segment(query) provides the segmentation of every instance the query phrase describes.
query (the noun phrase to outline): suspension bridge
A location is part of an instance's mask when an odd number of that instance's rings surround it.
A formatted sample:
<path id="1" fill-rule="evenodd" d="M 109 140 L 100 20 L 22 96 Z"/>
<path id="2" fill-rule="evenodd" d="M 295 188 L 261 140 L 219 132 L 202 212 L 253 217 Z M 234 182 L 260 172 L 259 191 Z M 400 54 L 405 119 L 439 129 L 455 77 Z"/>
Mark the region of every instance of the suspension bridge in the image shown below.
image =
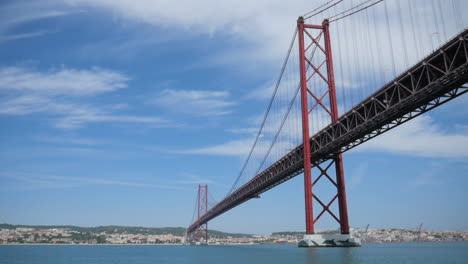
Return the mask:
<path id="1" fill-rule="evenodd" d="M 228 194 L 220 201 L 210 206 L 208 186 L 199 185 L 195 216 L 187 230 L 188 240 L 208 243 L 208 222 L 220 215 L 296 176 L 303 174 L 304 180 L 306 234 L 299 246 L 360 246 L 360 241 L 352 237 L 349 226 L 343 159 L 343 153 L 463 94 L 468 92 L 468 31 L 463 21 L 463 12 L 459 1 L 425 0 L 376 0 L 356 1 L 330 0 L 299 18 L 283 65 L 261 125 L 239 174 Z M 339 224 L 341 234 L 325 236 L 315 233 L 315 225 L 326 214 Z M 319 195 L 319 181 L 328 181 L 333 187 L 333 196 L 324 198 Z"/>

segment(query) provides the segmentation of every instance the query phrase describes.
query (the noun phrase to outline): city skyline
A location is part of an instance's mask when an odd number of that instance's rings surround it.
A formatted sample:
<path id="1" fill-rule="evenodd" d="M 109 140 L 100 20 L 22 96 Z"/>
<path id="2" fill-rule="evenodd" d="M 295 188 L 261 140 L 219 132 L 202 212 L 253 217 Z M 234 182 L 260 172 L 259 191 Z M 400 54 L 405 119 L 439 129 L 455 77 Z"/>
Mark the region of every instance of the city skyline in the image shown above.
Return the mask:
<path id="1" fill-rule="evenodd" d="M 298 15 L 310 6 L 310 1 L 299 1 L 285 10 L 274 1 L 270 3 L 234 3 L 218 6 L 217 1 L 205 1 L 196 5 L 167 4 L 142 1 L 130 6 L 126 1 L 5 1 L 0 6 L 0 116 L 3 128 L 0 133 L 0 223 L 35 225 L 67 225 L 90 226 L 113 225 L 148 226 L 189 226 L 198 184 L 207 184 L 214 199 L 219 201 L 226 195 L 237 176 L 258 128 L 270 97 Z M 443 230 L 468 230 L 467 193 L 464 187 L 468 182 L 468 97 L 464 95 L 344 154 L 345 177 L 347 184 L 350 227 L 363 228 L 369 223 L 374 228 L 414 228 L 423 221 L 426 229 Z M 303 177 L 299 176 L 271 190 L 210 222 L 209 228 L 230 232 L 264 234 L 283 230 L 304 231 L 304 196 Z M 331 219 L 327 219 L 318 229 L 337 228 Z M 447 25 L 456 25 L 455 18 L 447 19 Z M 220 10 L 230 10 L 229 15 L 217 15 Z M 459 30 L 454 26 L 451 35 Z"/>
<path id="2" fill-rule="evenodd" d="M 187 243 L 184 228 L 154 228 L 110 226 L 104 227 L 88 228 L 69 226 L 23 226 L 3 225 L 0 225 L 0 244 L 7 244 L 11 245 L 20 244 L 66 244 L 70 245 L 83 244 L 93 245 L 100 244 L 139 245 L 155 245 L 159 244 L 172 245 L 183 245 Z M 365 243 L 440 242 L 466 241 L 468 238 L 468 232 L 446 231 L 432 231 L 417 229 L 367 229 L 351 229 L 352 233 L 365 241 Z M 252 245 L 257 244 L 283 244 L 288 243 L 297 244 L 298 240 L 302 238 L 303 233 L 299 232 L 277 232 L 267 235 L 245 234 L 237 234 L 227 233 L 211 230 L 209 237 L 209 244 L 212 245 L 248 244 Z"/>

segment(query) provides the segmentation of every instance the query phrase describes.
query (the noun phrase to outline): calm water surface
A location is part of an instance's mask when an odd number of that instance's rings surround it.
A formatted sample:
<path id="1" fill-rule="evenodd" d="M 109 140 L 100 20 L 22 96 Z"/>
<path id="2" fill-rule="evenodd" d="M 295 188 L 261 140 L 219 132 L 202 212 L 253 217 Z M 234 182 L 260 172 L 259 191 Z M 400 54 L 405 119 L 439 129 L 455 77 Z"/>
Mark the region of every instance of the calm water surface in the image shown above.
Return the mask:
<path id="1" fill-rule="evenodd" d="M 400 244 L 367 244 L 360 248 L 299 248 L 294 245 L 264 245 L 242 246 L 66 246 L 30 246 L 26 245 L 16 246 L 0 246 L 0 263 L 17 264 L 112 264 L 129 263 L 133 264 L 166 263 L 202 263 L 206 264 L 221 263 L 266 263 L 270 264 L 285 263 L 382 263 L 414 263 L 418 264 L 435 263 L 468 263 L 468 242 L 461 242 L 457 243 L 422 243 Z"/>

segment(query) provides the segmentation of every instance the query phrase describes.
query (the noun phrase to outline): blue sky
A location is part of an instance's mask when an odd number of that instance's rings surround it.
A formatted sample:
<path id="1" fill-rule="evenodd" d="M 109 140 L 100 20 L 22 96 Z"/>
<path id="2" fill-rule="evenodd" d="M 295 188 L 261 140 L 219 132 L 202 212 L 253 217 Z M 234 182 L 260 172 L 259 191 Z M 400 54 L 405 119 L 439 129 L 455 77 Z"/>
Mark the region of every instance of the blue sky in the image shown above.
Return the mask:
<path id="1" fill-rule="evenodd" d="M 19 224 L 69 224 L 87 226 L 108 225 L 187 226 L 192 216 L 198 184 L 208 184 L 215 199 L 221 199 L 228 191 L 238 174 L 267 105 L 272 86 L 278 75 L 297 16 L 314 7 L 308 0 L 285 6 L 280 1 L 230 2 L 205 0 L 196 2 L 138 1 L 75 0 L 71 1 L 3 1 L 0 5 L 0 123 L 0 222 Z M 348 192 L 350 222 L 353 227 L 395 227 L 414 228 L 422 221 L 427 229 L 468 230 L 468 213 L 466 209 L 468 176 L 468 99 L 465 95 L 345 154 L 344 158 Z M 304 229 L 303 177 L 299 176 L 210 222 L 210 227 L 226 231 L 258 233 Z M 331 228 L 337 226 L 328 218 L 318 228 Z"/>

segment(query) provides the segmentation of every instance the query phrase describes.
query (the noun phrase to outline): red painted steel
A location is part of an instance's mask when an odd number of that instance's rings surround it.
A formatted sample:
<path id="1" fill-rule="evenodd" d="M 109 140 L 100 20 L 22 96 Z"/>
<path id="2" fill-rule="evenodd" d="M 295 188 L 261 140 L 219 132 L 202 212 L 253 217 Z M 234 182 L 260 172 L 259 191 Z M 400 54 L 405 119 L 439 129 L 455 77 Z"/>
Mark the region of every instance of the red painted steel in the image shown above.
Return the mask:
<path id="1" fill-rule="evenodd" d="M 342 154 L 338 154 L 335 160 L 336 175 L 337 183 L 338 199 L 340 218 L 340 228 L 342 234 L 349 234 L 349 226 L 347 204 L 346 192 L 345 183 L 343 161 Z M 332 121 L 335 122 L 337 121 L 339 117 L 336 92 L 334 73 L 333 64 L 333 60 L 330 36 L 329 27 L 329 22 L 326 18 L 323 22 L 324 39 L 325 43 L 325 47 L 327 62 L 327 69 L 330 93 L 330 101 L 332 116 Z"/>
<path id="2" fill-rule="evenodd" d="M 201 242 L 201 240 L 205 240 L 206 244 L 208 241 L 208 224 L 207 222 L 203 223 L 201 223 L 201 217 L 207 213 L 208 211 L 208 185 L 199 185 L 198 188 L 198 195 L 197 204 L 198 210 L 197 221 L 196 238 L 195 236 L 196 241 Z"/>
<path id="3" fill-rule="evenodd" d="M 197 210 L 198 211 L 197 218 L 197 225 L 196 240 L 199 241 L 200 239 L 200 210 L 200 205 L 201 185 L 198 186 L 197 205 L 198 203 Z"/>
<path id="4" fill-rule="evenodd" d="M 205 185 L 205 214 L 207 213 L 208 209 L 208 185 Z M 207 243 L 208 241 L 208 221 L 205 225 L 205 239 Z"/>
<path id="5" fill-rule="evenodd" d="M 313 216 L 312 187 L 311 161 L 310 143 L 309 128 L 309 114 L 307 98 L 307 91 L 308 93 L 306 74 L 305 61 L 304 36 L 304 22 L 302 17 L 300 17 L 297 22 L 298 28 L 299 45 L 301 81 L 301 103 L 302 121 L 302 125 L 304 153 L 304 179 L 305 201 L 306 229 L 306 234 L 314 234 Z"/>
<path id="6" fill-rule="evenodd" d="M 312 25 L 304 24 L 304 28 L 308 28 L 315 29 L 323 30 L 323 26 L 317 25 Z M 303 21 L 303 18 L 301 17 L 299 18 L 300 19 L 302 18 Z"/>
<path id="7" fill-rule="evenodd" d="M 314 225 L 324 213 L 327 213 L 339 223 L 342 234 L 349 234 L 349 227 L 346 194 L 344 177 L 343 160 L 341 154 L 336 154 L 332 162 L 324 170 L 317 164 L 313 165 L 322 171 L 318 178 L 312 183 L 311 164 L 315 158 L 311 156 L 310 148 L 309 123 L 309 114 L 319 106 L 330 115 L 332 122 L 336 122 L 339 117 L 334 77 L 333 64 L 329 26 L 329 20 L 324 20 L 322 26 L 314 25 L 305 25 L 302 16 L 298 20 L 299 55 L 300 57 L 301 93 L 302 127 L 303 134 L 304 156 L 304 177 L 306 222 L 306 233 L 310 234 L 314 234 Z M 337 193 L 327 205 L 318 197 L 313 192 L 313 185 L 324 176 L 332 182 L 337 189 Z M 312 91 L 314 87 L 308 88 L 308 82 L 316 73 L 326 84 L 328 88 L 324 94 L 318 95 Z M 319 64 L 315 65 L 312 58 L 317 50 L 321 51 L 325 56 L 325 60 Z M 314 220 L 313 211 L 313 200 L 317 201 L 322 206 L 322 210 Z M 329 207 L 338 199 L 339 217 L 337 217 Z M 328 170 L 333 165 L 335 166 L 336 182 L 328 175 Z M 316 101 L 309 109 L 308 98 L 308 94 Z M 330 101 L 330 105 L 328 108 L 323 101 L 327 95 Z M 317 38 L 306 29 L 319 31 Z M 315 48 L 309 59 L 306 52 L 311 48 Z M 321 71 L 321 67 L 326 63 L 326 77 Z M 311 67 L 314 71 L 309 77 L 307 73 L 307 67 Z M 311 43 L 305 48 L 305 37 L 309 38 Z M 324 45 L 320 45 L 320 39 L 322 35 L 324 39 Z"/>

